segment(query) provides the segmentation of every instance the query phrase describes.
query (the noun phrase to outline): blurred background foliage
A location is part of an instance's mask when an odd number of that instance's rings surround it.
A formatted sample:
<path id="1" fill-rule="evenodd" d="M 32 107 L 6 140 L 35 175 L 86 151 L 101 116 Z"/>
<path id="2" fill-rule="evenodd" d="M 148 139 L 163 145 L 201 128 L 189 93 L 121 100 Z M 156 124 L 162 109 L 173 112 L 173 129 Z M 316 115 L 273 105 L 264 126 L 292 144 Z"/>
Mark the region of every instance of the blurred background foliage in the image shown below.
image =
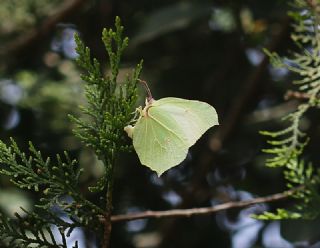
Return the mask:
<path id="1" fill-rule="evenodd" d="M 285 186 L 280 169 L 264 168 L 265 155 L 259 151 L 265 146 L 264 138 L 258 134 L 258 130 L 275 129 L 281 127 L 280 118 L 297 105 L 295 101 L 284 101 L 283 97 L 293 78 L 285 69 L 272 69 L 262 51 L 263 46 L 283 54 L 294 47 L 289 38 L 291 21 L 287 17 L 288 1 L 274 0 L 231 0 L 227 1 L 211 0 L 182 0 L 178 1 L 160 0 L 121 1 L 111 0 L 2 0 L 0 6 L 0 136 L 3 141 L 13 136 L 23 149 L 30 139 L 46 155 L 53 155 L 66 149 L 85 168 L 82 191 L 93 201 L 99 202 L 96 196 L 86 191 L 102 173 L 102 168 L 93 153 L 82 145 L 71 133 L 72 126 L 66 114 L 79 115 L 78 105 L 85 104 L 79 68 L 73 63 L 76 56 L 73 35 L 78 32 L 95 57 L 104 63 L 104 71 L 109 72 L 101 37 L 102 28 L 112 26 L 115 15 L 120 16 L 130 43 L 123 60 L 120 76 L 125 76 L 142 57 L 144 64 L 142 79 L 148 81 L 155 98 L 170 96 L 207 101 L 218 110 L 221 125 L 211 130 L 192 147 L 186 160 L 179 166 L 169 171 L 159 179 L 154 173 L 139 165 L 137 157 L 134 153 L 122 157 L 116 168 L 114 213 L 208 206 L 231 200 L 242 200 L 283 191 Z M 223 212 L 210 216 L 201 216 L 183 219 L 141 220 L 115 224 L 112 235 L 112 247 L 232 247 L 236 248 L 255 247 L 311 247 L 320 237 L 318 220 L 306 221 L 263 222 L 249 218 L 250 214 L 281 207 L 290 207 L 294 202 L 284 201 L 269 205 L 263 204 L 245 209 Z M 36 195 L 16 190 L 4 176 L 0 181 L 0 208 L 10 215 L 22 206 L 31 210 Z M 313 139 L 307 149 L 307 159 L 318 160 L 319 119 L 315 113 L 311 113 L 304 119 L 304 127 Z M 140 103 L 144 100 L 145 93 L 142 88 Z M 81 247 L 95 247 L 88 243 Z"/>

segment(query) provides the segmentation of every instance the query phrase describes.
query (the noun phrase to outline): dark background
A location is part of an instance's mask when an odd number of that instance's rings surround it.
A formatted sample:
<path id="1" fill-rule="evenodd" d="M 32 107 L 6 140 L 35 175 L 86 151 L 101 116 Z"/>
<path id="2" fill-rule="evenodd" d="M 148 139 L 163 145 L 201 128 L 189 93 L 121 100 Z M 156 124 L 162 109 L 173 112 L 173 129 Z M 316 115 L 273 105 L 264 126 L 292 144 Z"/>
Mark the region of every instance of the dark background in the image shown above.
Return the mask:
<path id="1" fill-rule="evenodd" d="M 68 112 L 80 116 L 77 105 L 86 103 L 83 94 L 83 84 L 79 77 L 80 70 L 74 63 L 75 56 L 73 34 L 77 31 L 95 56 L 104 64 L 108 74 L 107 56 L 101 41 L 101 32 L 104 27 L 112 27 L 116 15 L 120 16 L 130 42 L 123 58 L 120 78 L 130 71 L 141 59 L 145 60 L 141 79 L 147 80 L 156 99 L 169 96 L 206 101 L 215 107 L 219 115 L 220 126 L 212 128 L 192 147 L 186 160 L 159 178 L 152 172 L 139 164 L 136 154 L 123 155 L 117 165 L 114 198 L 114 213 L 123 213 L 147 210 L 165 210 L 175 208 L 205 207 L 231 200 L 243 200 L 279 192 L 286 190 L 281 170 L 264 167 L 265 156 L 260 150 L 266 146 L 264 137 L 259 135 L 259 130 L 281 128 L 280 118 L 295 108 L 296 101 L 284 101 L 283 97 L 294 77 L 285 70 L 271 68 L 261 49 L 265 47 L 284 55 L 288 54 L 288 49 L 296 49 L 289 38 L 291 20 L 287 17 L 288 5 L 287 1 L 265 0 L 202 1 L 190 0 L 173 1 L 163 0 L 117 1 L 53 0 L 2 0 L 0 6 L 0 138 L 5 141 L 12 136 L 24 150 L 30 139 L 46 155 L 52 156 L 67 149 L 85 169 L 82 191 L 92 200 L 98 202 L 98 196 L 88 193 L 87 189 L 102 173 L 102 168 L 93 153 L 82 145 L 72 134 L 72 125 L 67 117 Z M 233 247 L 237 248 L 254 247 L 308 247 L 319 239 L 318 221 L 306 221 L 261 222 L 249 218 L 250 214 L 282 207 L 290 207 L 295 203 L 288 201 L 282 201 L 268 205 L 263 204 L 242 210 L 234 210 L 213 215 L 176 219 L 141 220 L 115 224 L 112 235 L 112 247 Z M 7 178 L 0 178 L 0 207 L 12 214 L 20 204 L 30 209 L 38 197 L 34 194 L 18 191 L 10 184 Z M 313 160 L 319 158 L 316 142 L 319 132 L 319 120 L 313 112 L 302 122 L 313 138 L 306 152 L 306 159 Z M 146 95 L 141 86 L 140 105 Z M 94 237 L 87 233 L 88 241 Z"/>

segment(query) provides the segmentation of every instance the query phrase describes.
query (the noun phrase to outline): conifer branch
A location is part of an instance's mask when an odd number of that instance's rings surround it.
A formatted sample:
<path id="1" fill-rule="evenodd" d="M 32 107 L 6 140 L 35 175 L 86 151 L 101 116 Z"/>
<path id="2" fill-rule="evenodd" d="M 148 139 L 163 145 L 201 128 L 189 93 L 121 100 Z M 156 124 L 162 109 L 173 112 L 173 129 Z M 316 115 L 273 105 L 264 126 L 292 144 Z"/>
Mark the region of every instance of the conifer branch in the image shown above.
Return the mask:
<path id="1" fill-rule="evenodd" d="M 81 78 L 87 83 L 85 91 L 88 102 L 81 109 L 86 118 L 78 118 L 73 116 L 69 117 L 75 124 L 74 134 L 87 146 L 92 148 L 104 166 L 104 174 L 90 190 L 105 193 L 105 206 L 101 207 L 96 205 L 85 198 L 79 191 L 79 178 L 82 172 L 76 160 L 71 160 L 66 151 L 63 156 L 57 155 L 55 160 L 48 158 L 43 158 L 41 152 L 36 149 L 30 141 L 28 153 L 21 151 L 14 140 L 8 145 L 0 141 L 0 175 L 8 176 L 13 184 L 22 189 L 32 190 L 41 193 L 41 198 L 36 206 L 37 212 L 29 212 L 22 209 L 26 217 L 16 214 L 16 219 L 8 219 L 4 214 L 0 214 L 0 234 L 4 243 L 12 247 L 58 247 L 67 248 L 67 238 L 76 227 L 81 227 L 101 234 L 103 238 L 102 247 L 108 247 L 111 233 L 111 222 L 113 182 L 114 178 L 113 173 L 117 159 L 121 152 L 131 150 L 130 146 L 126 145 L 126 135 L 123 128 L 131 122 L 134 117 L 134 112 L 137 95 L 136 83 L 139 77 L 142 67 L 142 63 L 138 64 L 131 75 L 127 75 L 123 82 L 118 82 L 121 55 L 128 44 L 128 38 L 123 38 L 123 28 L 120 23 L 118 16 L 115 23 L 115 30 L 105 29 L 102 34 L 103 41 L 110 59 L 110 74 L 105 76 L 99 62 L 91 57 L 89 48 L 85 47 L 80 38 L 76 37 L 78 57 L 77 63 L 85 71 Z M 63 243 L 58 243 L 51 229 L 52 225 L 57 225 Z M 60 218 L 58 213 L 53 212 L 51 208 L 58 208 L 64 216 L 68 217 L 71 222 L 67 222 Z M 101 224 L 99 216 L 104 216 L 105 222 Z M 74 247 L 79 246 L 75 243 Z"/>
<path id="2" fill-rule="evenodd" d="M 86 72 L 82 75 L 82 79 L 87 82 L 86 95 L 88 101 L 88 105 L 81 108 L 83 113 L 91 118 L 89 122 L 75 117 L 70 116 L 76 125 L 75 134 L 86 145 L 94 150 L 98 157 L 103 162 L 104 168 L 104 175 L 97 181 L 96 186 L 90 188 L 91 191 L 98 192 L 106 191 L 105 199 L 106 203 L 105 210 L 103 214 L 106 220 L 104 223 L 104 231 L 102 247 L 107 248 L 109 244 L 111 229 L 112 196 L 115 165 L 120 152 L 127 151 L 131 148 L 125 145 L 125 136 L 123 128 L 131 122 L 137 97 L 136 83 L 140 74 L 142 67 L 142 63 L 138 64 L 133 72 L 131 77 L 127 76 L 124 82 L 118 82 L 118 78 L 121 56 L 124 50 L 128 45 L 128 38 L 123 36 L 123 28 L 117 16 L 115 23 L 115 30 L 109 29 L 104 29 L 102 33 L 102 39 L 109 57 L 110 65 L 110 73 L 106 76 L 101 73 L 101 64 L 95 59 L 91 60 L 90 50 L 76 36 L 77 50 L 79 57 L 77 61 L 79 65 Z"/>
<path id="3" fill-rule="evenodd" d="M 2 213 L 0 213 L 0 238 L 3 243 L 8 247 L 18 247 L 16 248 L 24 247 L 29 248 L 33 247 L 50 248 L 68 248 L 66 242 L 66 237 L 65 230 L 70 229 L 68 232 L 70 234 L 75 226 L 53 215 L 52 214 L 52 218 L 45 219 L 41 216 L 35 213 L 31 213 L 22 208 L 22 211 L 26 214 L 26 217 L 23 217 L 17 213 L 15 214 L 16 220 L 9 219 Z M 53 233 L 52 228 L 53 226 L 57 226 L 61 237 L 62 243 L 59 242 Z M 76 248 L 78 247 L 78 242 L 76 241 L 73 247 Z"/>
<path id="4" fill-rule="evenodd" d="M 305 185 L 304 189 L 295 193 L 293 197 L 301 200 L 301 204 L 296 207 L 297 213 L 290 213 L 283 209 L 279 209 L 276 214 L 266 213 L 259 218 L 269 219 L 296 218 L 297 216 L 304 217 L 317 216 L 320 212 L 312 206 L 319 203 L 319 193 L 317 189 L 320 184 L 320 171 L 314 169 L 310 162 L 307 166 L 301 158 L 303 151 L 309 140 L 305 133 L 300 129 L 300 124 L 308 110 L 319 107 L 320 81 L 320 75 L 319 70 L 320 66 L 319 51 L 320 53 L 319 16 L 318 5 L 313 1 L 309 1 L 295 0 L 294 5 L 298 10 L 289 14 L 295 19 L 294 30 L 291 37 L 301 52 L 292 52 L 291 58 L 281 58 L 278 54 L 264 50 L 270 59 L 272 64 L 276 67 L 286 68 L 293 73 L 298 75 L 299 79 L 292 82 L 298 87 L 295 92 L 295 96 L 304 96 L 305 102 L 301 103 L 293 113 L 289 113 L 284 119 L 289 125 L 281 131 L 263 131 L 260 133 L 269 137 L 268 142 L 272 148 L 262 150 L 273 156 L 266 161 L 266 166 L 277 167 L 284 167 L 284 176 L 287 181 L 288 188 L 292 188 L 298 185 Z"/>
<path id="5" fill-rule="evenodd" d="M 305 93 L 304 93 L 297 91 L 288 90 L 285 95 L 284 98 L 285 100 L 289 100 L 293 99 L 302 100 L 310 99 L 311 96 L 309 94 Z"/>
<path id="6" fill-rule="evenodd" d="M 2 214 L 1 224 L 9 223 L 9 226 L 24 225 L 24 223 L 37 223 L 31 231 L 34 235 L 34 239 L 23 235 L 25 231 L 29 231 L 29 224 L 22 231 L 18 228 L 6 228 L 2 230 L 3 235 L 14 243 L 16 242 L 28 245 L 32 243 L 40 245 L 39 247 L 58 247 L 56 246 L 44 246 L 47 241 L 40 237 L 42 225 L 50 235 L 49 227 L 45 226 L 50 223 L 55 225 L 59 224 L 63 229 L 69 228 L 70 232 L 77 226 L 86 226 L 98 230 L 100 225 L 97 214 L 104 214 L 104 211 L 84 198 L 79 191 L 79 178 L 81 173 L 75 160 L 71 160 L 65 151 L 64 160 L 58 154 L 55 163 L 50 158 L 44 159 L 39 151 L 38 152 L 31 142 L 29 144 L 29 155 L 21 151 L 14 140 L 12 139 L 9 147 L 0 140 L 0 163 L 1 165 L 0 174 L 9 176 L 12 183 L 22 189 L 32 190 L 41 193 L 41 197 L 40 201 L 36 206 L 37 210 L 42 212 L 42 216 L 22 210 L 27 214 L 27 219 L 16 214 L 18 223 L 16 224 L 11 220 L 8 222 Z M 63 221 L 51 213 L 53 207 L 58 207 L 68 215 L 73 222 L 69 223 Z M 61 233 L 62 239 L 65 239 L 64 233 Z M 54 239 L 51 240 L 54 244 Z"/>

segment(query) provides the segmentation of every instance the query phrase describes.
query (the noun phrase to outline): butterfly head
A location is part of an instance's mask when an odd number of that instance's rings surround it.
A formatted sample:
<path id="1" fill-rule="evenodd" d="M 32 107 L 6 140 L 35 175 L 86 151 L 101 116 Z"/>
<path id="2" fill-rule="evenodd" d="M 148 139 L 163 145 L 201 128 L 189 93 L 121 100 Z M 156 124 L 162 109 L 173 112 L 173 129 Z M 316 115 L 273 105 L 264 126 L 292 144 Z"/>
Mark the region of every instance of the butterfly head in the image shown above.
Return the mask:
<path id="1" fill-rule="evenodd" d="M 143 117 L 147 117 L 148 115 L 148 111 L 153 105 L 153 104 L 157 101 L 152 98 L 147 97 L 145 101 L 145 107 L 143 109 L 141 114 Z"/>

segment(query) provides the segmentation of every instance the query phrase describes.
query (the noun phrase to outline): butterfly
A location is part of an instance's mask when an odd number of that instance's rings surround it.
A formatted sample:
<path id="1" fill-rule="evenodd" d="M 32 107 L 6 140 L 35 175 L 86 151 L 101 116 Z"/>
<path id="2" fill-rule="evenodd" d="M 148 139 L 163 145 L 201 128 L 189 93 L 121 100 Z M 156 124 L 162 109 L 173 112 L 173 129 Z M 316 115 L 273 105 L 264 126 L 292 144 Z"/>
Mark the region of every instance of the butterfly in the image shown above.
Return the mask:
<path id="1" fill-rule="evenodd" d="M 211 127 L 219 124 L 217 112 L 212 106 L 207 103 L 199 101 L 172 97 L 168 97 L 157 100 L 153 99 L 149 90 L 149 96 L 146 101 L 145 108 L 138 108 L 139 116 L 134 125 L 129 125 L 124 128 L 128 135 L 133 141 L 133 146 L 142 164 L 155 171 L 159 176 L 164 172 L 182 162 L 187 156 L 189 148 Z"/>

